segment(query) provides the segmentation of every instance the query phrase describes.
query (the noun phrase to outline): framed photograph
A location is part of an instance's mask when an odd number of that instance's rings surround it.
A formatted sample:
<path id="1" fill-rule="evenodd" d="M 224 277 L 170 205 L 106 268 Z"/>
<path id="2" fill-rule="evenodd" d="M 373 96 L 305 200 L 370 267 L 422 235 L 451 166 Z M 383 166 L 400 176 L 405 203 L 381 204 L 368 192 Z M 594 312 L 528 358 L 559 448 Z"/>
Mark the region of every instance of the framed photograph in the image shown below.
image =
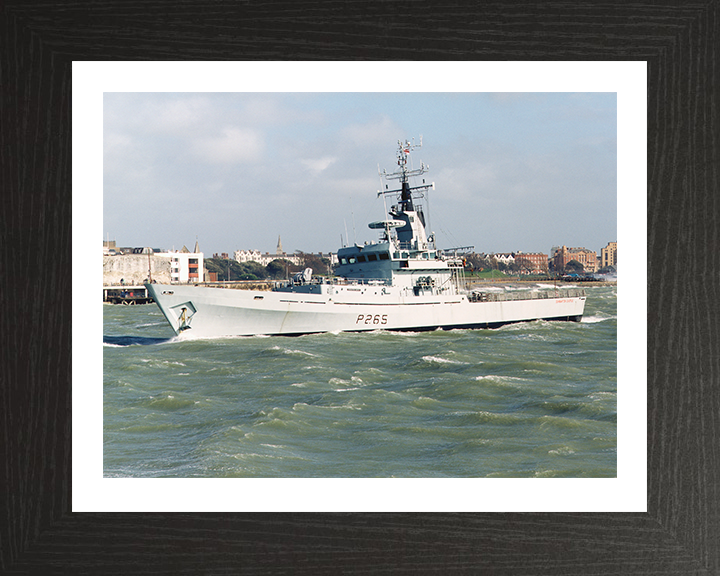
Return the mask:
<path id="1" fill-rule="evenodd" d="M 0 567 L 11 572 L 78 573 L 276 572 L 481 571 L 500 573 L 710 573 L 718 567 L 717 502 L 711 495 L 717 449 L 714 304 L 705 279 L 718 274 L 715 259 L 693 260 L 686 256 L 710 244 L 716 227 L 716 192 L 712 69 L 717 23 L 714 5 L 578 7 L 551 4 L 525 11 L 494 5 L 469 14 L 454 7 L 432 18 L 415 12 L 398 28 L 396 7 L 378 11 L 337 4 L 340 11 L 265 10 L 260 5 L 196 10 L 177 6 L 170 19 L 130 15 L 113 6 L 35 9 L 11 4 L 3 8 L 3 180 L 11 193 L 3 219 L 7 260 L 15 271 L 4 280 L 6 355 L 2 405 L 6 440 L 4 509 L 8 518 L 0 552 Z M 428 74 L 444 92 L 617 92 L 618 242 L 634 248 L 628 257 L 627 293 L 618 284 L 618 413 L 617 476 L 608 478 L 198 478 L 106 477 L 102 467 L 102 314 L 90 313 L 100 276 L 96 247 L 102 230 L 103 94 L 123 92 L 308 92 L 336 91 L 341 72 L 354 72 L 342 92 L 362 92 L 357 81 L 380 74 L 388 92 L 401 92 L 392 75 L 396 69 Z M 509 87 L 508 71 L 536 83 L 534 87 Z M 243 73 L 230 89 L 224 75 Z M 623 373 L 640 364 L 642 370 L 623 381 Z M 495 78 L 506 89 L 482 87 Z M 74 145 L 80 141 L 96 143 L 80 152 Z M 453 83 L 470 73 L 465 90 Z M 622 165 L 629 157 L 631 177 L 625 178 Z M 419 57 L 443 62 L 409 62 Z M 645 130 L 625 132 L 639 123 Z"/>

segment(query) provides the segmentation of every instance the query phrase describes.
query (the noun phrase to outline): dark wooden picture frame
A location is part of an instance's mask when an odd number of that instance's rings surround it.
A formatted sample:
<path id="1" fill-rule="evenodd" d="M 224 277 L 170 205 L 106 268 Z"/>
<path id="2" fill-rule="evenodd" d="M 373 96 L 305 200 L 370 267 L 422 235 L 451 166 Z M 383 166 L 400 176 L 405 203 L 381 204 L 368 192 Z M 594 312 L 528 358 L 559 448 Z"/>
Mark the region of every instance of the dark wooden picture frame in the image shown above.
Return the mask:
<path id="1" fill-rule="evenodd" d="M 11 574 L 322 574 L 388 573 L 549 574 L 717 574 L 720 570 L 720 305 L 719 199 L 720 148 L 719 87 L 720 17 L 717 0 L 678 3 L 654 2 L 433 3 L 424 1 L 392 3 L 171 2 L 151 0 L 139 6 L 105 0 L 84 4 L 38 4 L 8 0 L 0 6 L 0 188 L 3 192 L 0 247 L 2 251 L 0 401 L 2 462 L 0 500 L 0 572 Z M 72 136 L 71 132 L 72 62 L 82 60 L 637 60 L 648 61 L 648 263 L 627 259 L 625 266 L 648 267 L 648 513 L 440 513 L 104 514 L 72 513 L 71 410 L 72 355 Z"/>

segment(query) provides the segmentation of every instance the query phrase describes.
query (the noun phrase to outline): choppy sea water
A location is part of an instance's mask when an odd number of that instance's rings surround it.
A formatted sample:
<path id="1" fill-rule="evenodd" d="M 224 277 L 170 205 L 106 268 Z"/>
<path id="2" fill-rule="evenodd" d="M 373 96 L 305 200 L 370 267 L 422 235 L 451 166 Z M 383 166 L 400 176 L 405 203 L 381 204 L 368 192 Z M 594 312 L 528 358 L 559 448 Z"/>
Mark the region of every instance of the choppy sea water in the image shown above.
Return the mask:
<path id="1" fill-rule="evenodd" d="M 586 287 L 588 298 L 582 323 L 535 321 L 495 329 L 398 333 L 390 332 L 321 334 L 296 337 L 249 337 L 197 340 L 176 339 L 156 305 L 134 306 L 104 305 L 104 427 L 103 452 L 105 477 L 357 477 L 616 477 L 617 286 Z"/>

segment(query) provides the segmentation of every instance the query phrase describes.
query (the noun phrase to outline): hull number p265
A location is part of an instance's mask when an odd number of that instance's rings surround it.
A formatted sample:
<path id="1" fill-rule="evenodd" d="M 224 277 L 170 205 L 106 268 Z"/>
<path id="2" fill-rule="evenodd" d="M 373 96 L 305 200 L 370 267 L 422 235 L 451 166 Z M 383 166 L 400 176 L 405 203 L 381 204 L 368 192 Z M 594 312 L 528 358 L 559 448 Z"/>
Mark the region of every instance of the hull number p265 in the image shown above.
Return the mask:
<path id="1" fill-rule="evenodd" d="M 368 325 L 372 324 L 377 325 L 387 325 L 387 315 L 367 315 L 359 314 L 356 320 L 356 324 L 363 324 Z"/>

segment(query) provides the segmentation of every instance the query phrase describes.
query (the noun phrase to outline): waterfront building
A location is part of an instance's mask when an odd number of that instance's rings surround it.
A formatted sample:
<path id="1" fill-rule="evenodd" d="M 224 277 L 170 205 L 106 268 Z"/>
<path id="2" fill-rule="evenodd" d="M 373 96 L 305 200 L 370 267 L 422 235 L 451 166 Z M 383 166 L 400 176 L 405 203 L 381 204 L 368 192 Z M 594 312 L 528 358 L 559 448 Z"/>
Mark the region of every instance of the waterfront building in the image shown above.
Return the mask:
<path id="1" fill-rule="evenodd" d="M 601 249 L 600 254 L 600 267 L 604 267 L 611 266 L 617 268 L 617 242 L 609 242 L 607 246 Z"/>
<path id="2" fill-rule="evenodd" d="M 582 265 L 585 272 L 595 272 L 598 268 L 598 260 L 597 255 L 594 251 L 583 248 L 569 248 L 563 245 L 562 247 L 555 249 L 552 259 L 554 270 L 564 270 L 567 263 L 573 260 L 577 261 Z"/>
<path id="3" fill-rule="evenodd" d="M 522 267 L 530 269 L 530 273 L 540 273 L 548 271 L 548 255 L 540 253 L 527 253 L 519 252 L 514 255 L 514 262 Z"/>
<path id="4" fill-rule="evenodd" d="M 286 260 L 295 265 L 300 265 L 302 260 L 302 255 L 290 255 L 284 252 L 282 248 L 281 239 L 279 235 L 275 254 L 265 252 L 264 254 L 257 250 L 238 250 L 234 252 L 234 259 L 238 262 L 257 262 L 264 266 L 275 260 Z"/>
<path id="5" fill-rule="evenodd" d="M 258 250 L 236 250 L 234 253 L 234 260 L 240 263 L 249 262 L 261 262 L 262 258 L 262 253 Z"/>
<path id="6" fill-rule="evenodd" d="M 234 259 L 238 262 L 257 262 L 264 266 L 275 260 L 286 260 L 298 266 L 301 262 L 301 256 L 297 255 L 290 255 L 283 252 L 279 253 L 271 254 L 267 252 L 263 254 L 258 250 L 238 250 L 234 252 Z"/>
<path id="7" fill-rule="evenodd" d="M 498 253 L 490 255 L 490 257 L 495 259 L 498 263 L 502 263 L 506 265 L 510 265 L 515 261 L 515 257 L 513 253 Z"/>
<path id="8" fill-rule="evenodd" d="M 171 283 L 195 283 L 204 281 L 204 257 L 203 253 L 199 251 L 199 247 L 196 241 L 195 250 L 191 253 L 184 245 L 181 251 L 164 253 L 158 255 L 170 257 Z"/>

